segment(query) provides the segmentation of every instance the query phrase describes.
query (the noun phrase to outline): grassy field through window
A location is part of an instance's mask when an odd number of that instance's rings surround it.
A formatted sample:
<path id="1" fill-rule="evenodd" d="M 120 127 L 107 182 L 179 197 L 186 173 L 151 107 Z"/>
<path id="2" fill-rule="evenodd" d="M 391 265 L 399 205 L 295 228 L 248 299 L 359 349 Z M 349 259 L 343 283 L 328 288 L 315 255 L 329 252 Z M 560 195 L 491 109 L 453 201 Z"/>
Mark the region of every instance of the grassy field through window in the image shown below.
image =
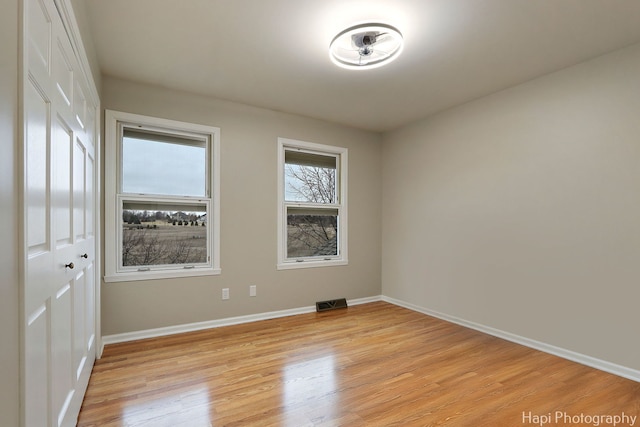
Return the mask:
<path id="1" fill-rule="evenodd" d="M 178 220 L 168 219 L 136 223 L 124 223 L 122 233 L 122 248 L 123 266 L 143 266 L 181 264 L 195 264 L 207 262 L 207 231 L 206 222 L 195 220 Z"/>

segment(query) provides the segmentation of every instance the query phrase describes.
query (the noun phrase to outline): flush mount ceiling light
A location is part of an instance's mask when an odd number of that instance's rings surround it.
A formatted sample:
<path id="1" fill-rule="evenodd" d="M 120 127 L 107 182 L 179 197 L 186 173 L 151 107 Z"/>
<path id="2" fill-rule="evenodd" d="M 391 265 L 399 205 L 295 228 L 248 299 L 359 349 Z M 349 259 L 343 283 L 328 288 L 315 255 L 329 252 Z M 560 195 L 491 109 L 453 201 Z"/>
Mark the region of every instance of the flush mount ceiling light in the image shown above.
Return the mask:
<path id="1" fill-rule="evenodd" d="M 379 67 L 387 64 L 399 56 L 403 47 L 403 40 L 402 35 L 395 27 L 380 23 L 370 23 L 352 26 L 339 33 L 330 44 L 330 57 L 335 64 L 344 68 L 353 69 L 369 69 Z"/>

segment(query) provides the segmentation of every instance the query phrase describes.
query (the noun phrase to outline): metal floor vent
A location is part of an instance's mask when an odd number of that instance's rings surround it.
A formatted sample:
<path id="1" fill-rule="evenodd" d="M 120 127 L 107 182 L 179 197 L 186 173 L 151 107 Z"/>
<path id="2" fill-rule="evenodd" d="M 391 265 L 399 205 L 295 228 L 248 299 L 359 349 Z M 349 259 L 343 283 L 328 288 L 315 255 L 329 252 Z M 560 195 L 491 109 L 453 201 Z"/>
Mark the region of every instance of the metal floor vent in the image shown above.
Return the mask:
<path id="1" fill-rule="evenodd" d="M 347 302 L 345 298 L 340 298 L 342 299 L 337 299 L 325 301 L 316 302 L 316 311 L 319 312 L 337 309 L 343 308 L 347 308 Z"/>

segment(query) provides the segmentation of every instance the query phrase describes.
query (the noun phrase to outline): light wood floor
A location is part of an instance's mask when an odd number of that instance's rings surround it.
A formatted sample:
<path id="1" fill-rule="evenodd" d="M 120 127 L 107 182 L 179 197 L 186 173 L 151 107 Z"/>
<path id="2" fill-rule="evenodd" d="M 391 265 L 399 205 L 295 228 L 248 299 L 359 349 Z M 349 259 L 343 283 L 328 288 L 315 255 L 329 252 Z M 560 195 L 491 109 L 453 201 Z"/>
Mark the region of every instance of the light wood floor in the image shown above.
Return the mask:
<path id="1" fill-rule="evenodd" d="M 640 425 L 640 384 L 383 302 L 377 302 L 324 313 L 314 313 L 172 336 L 106 346 L 102 359 L 96 362 L 77 426 L 144 426 L 163 427 L 236 426 L 422 426 L 506 427 L 538 425 L 533 417 L 561 411 L 570 415 L 627 415 L 639 417 L 635 425 Z M 554 421 L 546 426 L 595 425 Z"/>

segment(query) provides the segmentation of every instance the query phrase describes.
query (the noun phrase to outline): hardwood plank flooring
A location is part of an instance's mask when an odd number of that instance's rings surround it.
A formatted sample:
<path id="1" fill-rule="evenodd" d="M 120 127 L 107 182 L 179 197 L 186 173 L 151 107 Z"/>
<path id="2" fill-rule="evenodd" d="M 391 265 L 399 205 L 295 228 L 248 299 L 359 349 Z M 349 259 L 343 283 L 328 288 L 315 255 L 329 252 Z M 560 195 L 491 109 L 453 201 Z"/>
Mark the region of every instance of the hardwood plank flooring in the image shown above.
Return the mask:
<path id="1" fill-rule="evenodd" d="M 583 418 L 603 415 L 636 417 L 634 424 L 640 427 L 640 383 L 622 378 L 383 302 L 376 302 L 340 310 L 308 314 L 107 346 L 101 360 L 96 362 L 79 418 L 78 427 L 102 426 L 155 427 L 244 426 L 426 426 L 480 427 L 487 426 L 595 426 L 595 419 Z M 564 417 L 556 422 L 556 410 Z M 601 419 L 600 426 L 608 425 Z"/>

